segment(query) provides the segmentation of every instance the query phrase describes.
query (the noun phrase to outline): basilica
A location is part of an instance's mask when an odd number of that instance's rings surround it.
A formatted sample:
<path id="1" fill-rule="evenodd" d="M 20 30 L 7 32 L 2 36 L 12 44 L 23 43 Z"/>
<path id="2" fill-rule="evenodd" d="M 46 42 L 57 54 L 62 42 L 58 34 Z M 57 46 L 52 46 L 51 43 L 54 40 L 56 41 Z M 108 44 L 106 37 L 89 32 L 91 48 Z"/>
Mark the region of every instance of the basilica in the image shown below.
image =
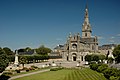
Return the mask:
<path id="1" fill-rule="evenodd" d="M 81 37 L 79 33 L 71 35 L 73 34 L 70 33 L 67 39 L 66 44 L 64 44 L 64 50 L 63 48 L 61 55 L 62 53 L 62 56 L 63 60 L 72 61 L 85 61 L 85 56 L 90 53 L 96 53 L 98 50 L 98 40 L 97 36 L 92 36 L 92 31 L 91 26 L 89 20 L 88 8 L 86 5 L 85 12 L 84 21 L 82 27 L 82 35 Z"/>

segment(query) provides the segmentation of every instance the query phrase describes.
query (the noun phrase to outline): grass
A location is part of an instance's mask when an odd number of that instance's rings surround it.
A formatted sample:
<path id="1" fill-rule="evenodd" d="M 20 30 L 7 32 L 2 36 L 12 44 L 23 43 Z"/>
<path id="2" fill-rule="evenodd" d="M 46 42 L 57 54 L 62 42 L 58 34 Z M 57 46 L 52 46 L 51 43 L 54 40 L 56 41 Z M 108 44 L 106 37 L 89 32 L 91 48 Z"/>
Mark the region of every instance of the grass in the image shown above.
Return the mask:
<path id="1" fill-rule="evenodd" d="M 14 80 L 63 80 L 60 78 L 64 78 L 65 76 L 66 75 L 72 71 L 64 69 L 62 70 L 54 71 L 50 71 L 37 74 L 31 75 L 33 76 L 28 76 L 16 79 Z"/>
<path id="2" fill-rule="evenodd" d="M 49 69 L 49 67 L 45 67 L 47 68 L 42 68 L 34 70 L 30 70 L 29 72 L 23 72 L 14 74 L 9 77 L 16 76 L 24 74 L 30 73 L 42 70 L 47 69 Z"/>
<path id="3" fill-rule="evenodd" d="M 75 69 L 64 69 L 56 71 L 50 71 L 42 73 L 31 75 L 33 76 L 28 76 L 16 79 L 14 80 L 106 80 L 106 78 L 101 74 L 97 72 L 87 68 L 83 68 L 85 69 L 79 69 L 81 70 Z"/>

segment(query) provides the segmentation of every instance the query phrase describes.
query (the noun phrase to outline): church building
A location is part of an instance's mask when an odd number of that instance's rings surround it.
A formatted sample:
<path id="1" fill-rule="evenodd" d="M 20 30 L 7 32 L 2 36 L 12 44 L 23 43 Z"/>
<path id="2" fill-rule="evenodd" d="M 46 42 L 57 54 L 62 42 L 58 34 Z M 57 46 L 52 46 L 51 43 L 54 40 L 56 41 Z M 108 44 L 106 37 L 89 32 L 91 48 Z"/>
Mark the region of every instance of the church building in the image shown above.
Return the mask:
<path id="1" fill-rule="evenodd" d="M 62 52 L 63 55 L 62 56 L 63 60 L 72 61 L 85 61 L 85 56 L 90 53 L 96 53 L 98 50 L 98 41 L 97 36 L 92 36 L 92 31 L 91 26 L 89 21 L 88 8 L 86 5 L 85 11 L 84 22 L 82 26 L 82 35 L 81 37 L 79 33 L 73 35 L 70 33 L 67 39 L 67 41 L 65 45 L 64 46 L 64 50 Z"/>

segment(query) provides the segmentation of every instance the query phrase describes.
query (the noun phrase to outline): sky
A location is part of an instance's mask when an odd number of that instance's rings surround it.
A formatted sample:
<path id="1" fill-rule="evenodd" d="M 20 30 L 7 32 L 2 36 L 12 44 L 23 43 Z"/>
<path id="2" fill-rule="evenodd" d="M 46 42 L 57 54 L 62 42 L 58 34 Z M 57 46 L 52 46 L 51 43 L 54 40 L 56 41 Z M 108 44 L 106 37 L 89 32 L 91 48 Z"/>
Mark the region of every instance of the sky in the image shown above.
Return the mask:
<path id="1" fill-rule="evenodd" d="M 8 47 L 12 49 L 13 50 L 21 48 L 31 47 L 32 48 L 37 48 L 42 45 L 44 45 L 52 49 L 59 44 L 65 44 L 68 36 L 70 32 L 73 34 L 78 33 L 82 34 L 82 25 L 84 21 L 84 16 L 86 3 L 88 3 L 89 19 L 92 29 L 92 35 L 94 36 L 98 36 L 99 40 L 99 45 L 107 44 L 111 44 L 115 43 L 116 44 L 120 44 L 120 0 L 87 0 L 89 1 L 83 0 L 0 0 L 0 47 Z"/>

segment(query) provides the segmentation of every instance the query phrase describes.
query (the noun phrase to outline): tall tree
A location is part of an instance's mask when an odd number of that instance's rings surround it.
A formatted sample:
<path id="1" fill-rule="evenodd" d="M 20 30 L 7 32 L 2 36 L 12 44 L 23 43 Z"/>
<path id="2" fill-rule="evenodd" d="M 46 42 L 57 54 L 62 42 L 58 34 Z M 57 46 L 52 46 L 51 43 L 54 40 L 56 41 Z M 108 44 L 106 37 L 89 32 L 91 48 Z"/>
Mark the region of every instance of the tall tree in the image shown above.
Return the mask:
<path id="1" fill-rule="evenodd" d="M 27 62 L 27 60 L 26 56 L 19 56 L 19 61 L 21 65 L 22 63 L 22 65 L 24 69 L 24 64 L 28 63 Z"/>
<path id="2" fill-rule="evenodd" d="M 8 59 L 7 55 L 6 55 L 4 50 L 0 47 L 0 73 L 3 72 L 8 65 L 9 62 Z"/>
<path id="3" fill-rule="evenodd" d="M 42 45 L 41 47 L 40 45 L 40 47 L 36 49 L 36 52 L 41 55 L 49 55 L 47 54 L 51 52 L 51 49 L 46 47 Z"/>
<path id="4" fill-rule="evenodd" d="M 7 55 L 14 55 L 13 51 L 9 48 L 8 47 L 4 47 L 3 49 Z"/>
<path id="5" fill-rule="evenodd" d="M 92 58 L 92 56 L 90 55 L 86 55 L 85 57 L 85 61 L 86 61 L 90 62 Z"/>
<path id="6" fill-rule="evenodd" d="M 31 47 L 27 47 L 26 46 L 25 51 L 29 51 L 33 49 L 29 48 Z"/>
<path id="7" fill-rule="evenodd" d="M 118 46 L 114 48 L 113 53 L 114 58 L 115 56 L 115 61 L 118 63 L 120 63 L 120 45 L 118 45 Z"/>

